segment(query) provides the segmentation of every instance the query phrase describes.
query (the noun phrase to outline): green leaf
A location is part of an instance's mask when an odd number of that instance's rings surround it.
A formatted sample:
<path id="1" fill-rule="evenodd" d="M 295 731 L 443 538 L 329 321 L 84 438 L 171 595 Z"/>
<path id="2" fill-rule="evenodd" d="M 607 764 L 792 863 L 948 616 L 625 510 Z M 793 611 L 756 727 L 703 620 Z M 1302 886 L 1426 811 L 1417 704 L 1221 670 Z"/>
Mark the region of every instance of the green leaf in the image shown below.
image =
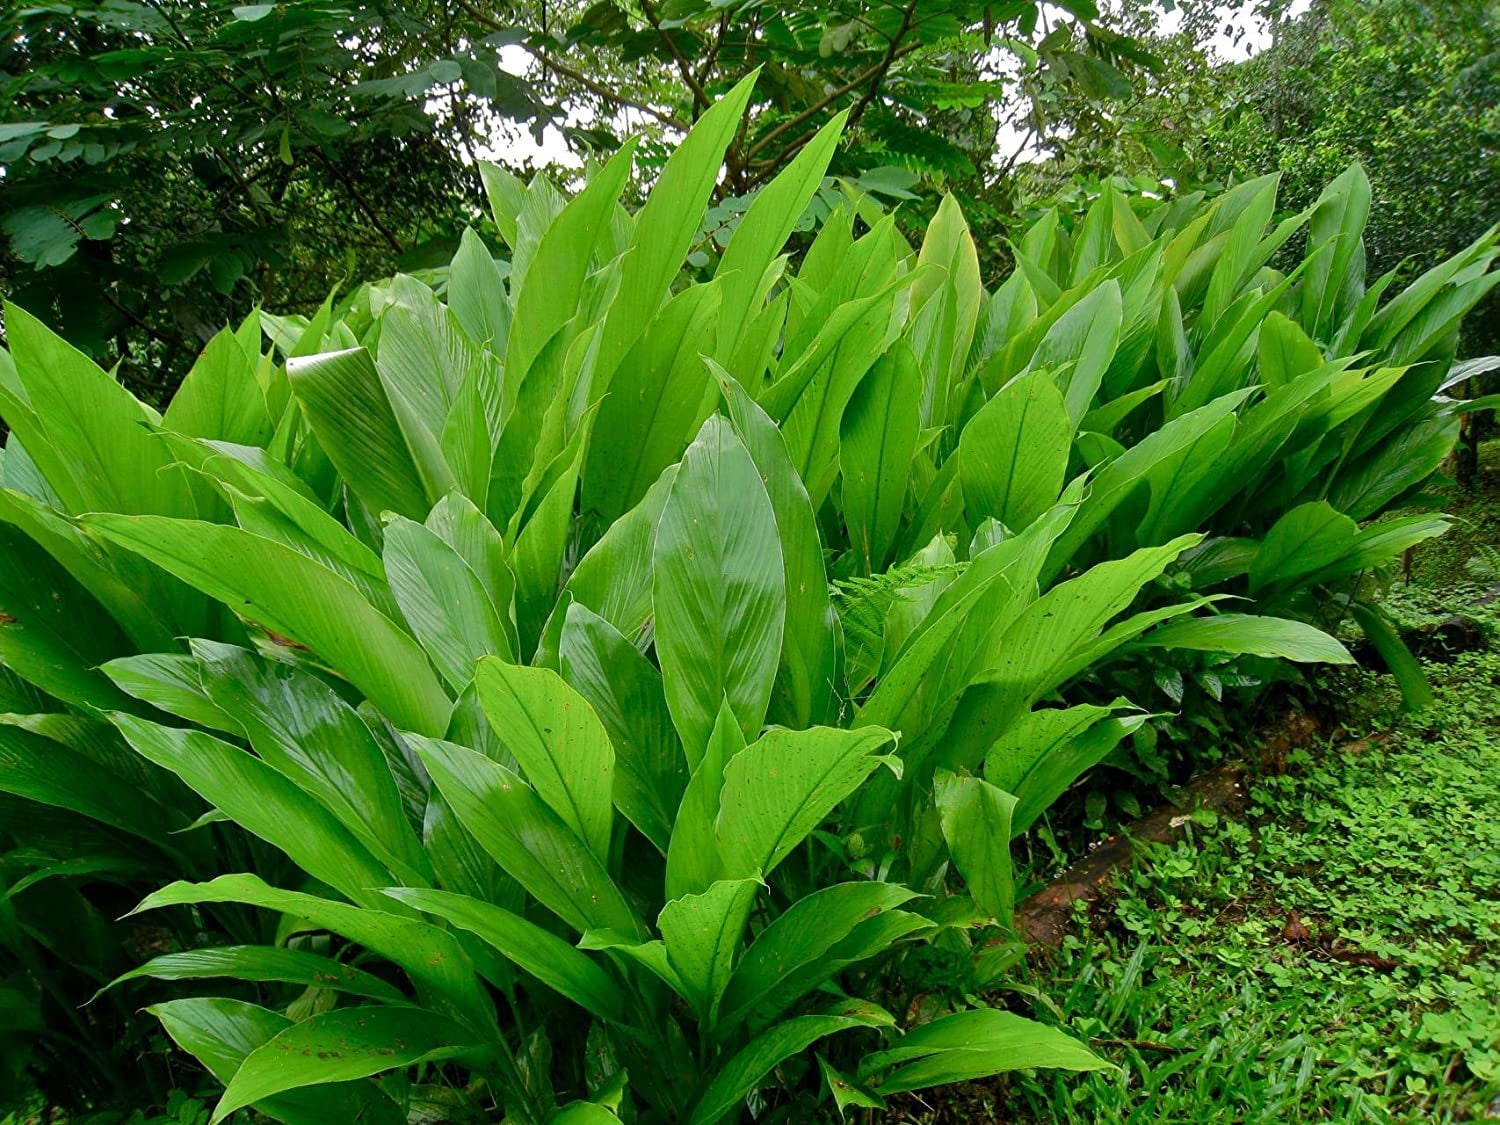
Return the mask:
<path id="1" fill-rule="evenodd" d="M 577 311 L 592 259 L 631 169 L 635 144 L 628 141 L 565 207 L 547 229 L 522 279 L 512 275 L 514 314 L 507 351 L 507 378 L 519 381 L 529 377 L 535 360 L 547 343 Z"/>
<path id="2" fill-rule="evenodd" d="M 714 1023 L 721 996 L 729 980 L 756 895 L 762 884 L 758 877 L 716 881 L 702 893 L 681 896 L 666 903 L 657 919 L 668 957 L 686 991 L 684 996 L 697 1012 L 700 1023 L 709 1028 Z"/>
<path id="3" fill-rule="evenodd" d="M 613 817 L 612 794 L 615 753 L 606 730 L 588 701 L 552 670 L 506 664 L 492 657 L 479 662 L 475 680 L 478 698 L 493 729 L 510 752 L 537 793 L 589 847 L 601 862 L 607 862 Z"/>
<path id="4" fill-rule="evenodd" d="M 321 445 L 351 490 L 376 514 L 390 511 L 420 520 L 430 508 L 431 499 L 384 386 L 367 351 L 357 348 L 291 359 L 286 366 L 291 387 Z"/>
<path id="5" fill-rule="evenodd" d="M 303 644 L 331 663 L 397 724 L 423 733 L 445 730 L 450 705 L 423 652 L 409 634 L 369 604 L 346 579 L 297 551 L 234 527 L 151 516 L 99 515 L 86 517 L 85 526 L 147 558 L 263 626 Z"/>
<path id="6" fill-rule="evenodd" d="M 894 1067 L 873 1086 L 882 1095 L 977 1079 L 1012 1070 L 1040 1067 L 1085 1071 L 1112 1067 L 1062 1031 L 1011 1013 L 987 1008 L 952 1013 L 903 1035 L 891 1049 L 866 1055 L 859 1070 L 863 1078 Z"/>
<path id="7" fill-rule="evenodd" d="M 1119 343 L 1122 319 L 1122 297 L 1118 283 L 1112 279 L 1105 282 L 1071 307 L 1053 324 L 1041 341 L 1030 363 L 1030 371 L 1053 371 L 1063 392 L 1067 414 L 1075 427 L 1088 412 Z"/>
<path id="8" fill-rule="evenodd" d="M 645 935 L 643 926 L 601 862 L 578 835 L 514 772 L 474 751 L 439 740 L 410 736 L 410 740 L 454 813 L 484 849 L 539 902 L 577 930 L 610 929 Z"/>
<path id="9" fill-rule="evenodd" d="M 353 941 L 401 967 L 417 986 L 423 1002 L 464 1021 L 471 1028 L 493 1032 L 495 1021 L 493 1005 L 451 933 L 424 922 L 375 909 L 337 902 L 314 895 L 272 888 L 254 874 L 223 875 L 205 883 L 175 882 L 145 898 L 131 914 L 173 905 L 234 902 L 280 912 Z"/>
<path id="10" fill-rule="evenodd" d="M 476 1049 L 469 1031 L 451 1019 L 418 1007 L 370 1005 L 327 1011 L 285 1028 L 245 1057 L 214 1110 L 212 1121 L 215 1125 L 236 1110 L 288 1090 L 328 1082 L 346 1081 L 417 1063 L 450 1058 Z"/>
<path id="11" fill-rule="evenodd" d="M 720 337 L 715 357 L 725 363 L 732 357 L 758 309 L 758 299 L 763 300 L 764 275 L 786 243 L 820 184 L 844 129 L 847 112 L 836 114 L 759 193 L 739 221 L 714 274 L 722 290 Z"/>
<path id="12" fill-rule="evenodd" d="M 638 503 L 666 467 L 677 462 L 714 406 L 714 386 L 700 357 L 713 337 L 713 325 L 719 302 L 719 287 L 697 284 L 671 299 L 657 315 L 648 332 L 638 340 L 614 377 L 600 407 L 583 474 L 582 511 L 594 513 L 606 527 Z"/>
<path id="13" fill-rule="evenodd" d="M 1081 705 L 1065 708 L 1045 708 L 1026 713 L 1003 730 L 984 756 L 985 779 L 1018 799 L 1009 817 L 1012 837 L 1026 831 L 1079 777 L 1101 761 L 1125 737 L 1151 717 L 1143 713 L 1113 719 L 1113 714 L 1127 705 L 1122 699 L 1108 706 Z"/>
<path id="14" fill-rule="evenodd" d="M 503 355 L 510 329 L 510 307 L 498 266 L 482 239 L 467 227 L 461 238 L 459 249 L 450 266 L 446 295 L 448 305 L 463 330 L 471 340 Z"/>
<path id="15" fill-rule="evenodd" d="M 825 964 L 829 975 L 838 970 L 826 955 L 853 932 L 860 924 L 917 897 L 913 891 L 895 884 L 870 881 L 839 883 L 813 892 L 795 902 L 760 932 L 738 964 L 724 991 L 721 1009 L 721 1027 L 732 1028 L 775 997 L 787 1004 L 797 996 L 786 997 L 786 986 Z M 818 983 L 816 976 L 811 982 L 801 981 L 807 989 Z"/>
<path id="16" fill-rule="evenodd" d="M 916 359 L 908 345 L 899 341 L 878 360 L 854 393 L 842 417 L 840 428 L 840 460 L 843 477 L 842 499 L 851 542 L 861 559 L 866 573 L 874 573 L 886 565 L 896 537 L 911 476 L 919 429 L 921 378 Z"/>
<path id="17" fill-rule="evenodd" d="M 688 1120 L 688 1125 L 713 1125 L 734 1111 L 779 1063 L 805 1050 L 815 1042 L 839 1031 L 859 1027 L 879 1026 L 880 1020 L 862 1012 L 847 1015 L 839 1014 L 798 1016 L 775 1025 L 752 1040 L 726 1062 L 696 1103 Z"/>
<path id="18" fill-rule="evenodd" d="M 359 903 L 379 902 L 371 891 L 390 882 L 389 873 L 348 830 L 293 782 L 256 757 L 202 732 L 164 726 L 117 712 L 112 718 L 126 739 L 143 756 L 180 776 L 188 785 L 239 825 L 280 849 L 303 870 Z"/>
<path id="19" fill-rule="evenodd" d="M 1146 634 L 1136 643 L 1138 647 L 1177 648 L 1231 654 L 1248 654 L 1305 662 L 1352 664 L 1355 660 L 1342 643 L 1324 631 L 1304 622 L 1271 617 L 1233 614 L 1180 619 L 1160 626 Z"/>
<path id="20" fill-rule="evenodd" d="M 233 722 L 232 733 L 247 738 L 261 758 L 334 815 L 372 853 L 403 880 L 426 882 L 432 874 L 409 822 L 386 757 L 364 720 L 321 678 L 292 666 L 259 657 L 242 648 L 199 640 L 191 643 L 204 686 L 214 705 Z"/>
<path id="21" fill-rule="evenodd" d="M 957 867 L 975 901 L 989 916 L 1006 929 L 1012 929 L 1015 889 L 1010 852 L 1011 820 L 1018 798 L 979 778 L 958 775 L 940 769 L 935 776 L 934 799 L 940 815 L 941 830 Z"/>
<path id="22" fill-rule="evenodd" d="M 348 994 L 397 1003 L 404 1000 L 400 991 L 376 976 L 329 957 L 300 950 L 260 946 L 221 946 L 161 955 L 115 978 L 106 988 L 113 988 L 132 979 L 193 980 L 219 978 L 261 982 L 284 982 L 312 988 L 327 988 Z"/>
<path id="23" fill-rule="evenodd" d="M 255 366 L 231 331 L 224 329 L 210 341 L 172 398 L 162 422 L 165 428 L 188 436 L 226 441 L 249 446 L 265 446 L 274 434 L 275 424 L 269 413 L 264 394 L 256 377 Z"/>
<path id="24" fill-rule="evenodd" d="M 425 526 L 396 515 L 386 524 L 384 536 L 384 563 L 391 589 L 409 626 L 452 689 L 459 692 L 473 679 L 475 666 L 481 657 L 496 654 L 507 660 L 515 659 L 501 613 L 477 573 L 455 549 Z"/>
<path id="25" fill-rule="evenodd" d="M 773 687 L 769 720 L 796 728 L 826 721 L 831 707 L 837 655 L 837 624 L 829 593 L 822 546 L 813 504 L 793 466 L 779 430 L 766 414 L 725 371 L 709 360 L 719 375 L 721 391 L 734 427 L 753 460 L 769 495 L 782 554 L 786 598 L 781 661 Z"/>
<path id="26" fill-rule="evenodd" d="M 862 1108 L 878 1109 L 884 1111 L 887 1107 L 886 1101 L 865 1087 L 855 1082 L 832 1066 L 820 1053 L 818 1063 L 828 1089 L 834 1098 L 841 1120 L 846 1119 L 845 1110 L 851 1106 Z"/>
<path id="27" fill-rule="evenodd" d="M 220 1081 L 228 1084 L 247 1055 L 293 1023 L 287 1017 L 250 1003 L 223 997 L 205 997 L 169 1001 L 146 1009 L 159 1019 L 164 1029 L 177 1045 L 200 1061 Z M 387 1095 L 369 1082 L 309 1086 L 270 1098 L 259 1106 L 263 1112 L 291 1125 L 317 1125 L 330 1121 L 359 1121 L 377 1125 L 401 1125 L 406 1116 Z"/>
<path id="28" fill-rule="evenodd" d="M 759 732 L 768 708 L 782 644 L 785 607 L 784 567 L 774 513 L 757 466 L 727 419 L 711 416 L 685 455 L 659 522 L 653 552 L 656 645 L 669 707 L 691 764 L 701 759 L 721 701 L 726 698 L 746 739 Z"/>
<path id="29" fill-rule="evenodd" d="M 722 703 L 701 760 L 693 771 L 674 819 L 667 853 L 666 894 L 669 899 L 703 892 L 722 877 L 723 862 L 716 828 L 726 764 L 744 749 L 747 744 L 726 698 Z M 745 875 L 759 874 L 758 869 Z"/>
<path id="30" fill-rule="evenodd" d="M 1351 613 L 1396 680 L 1401 690 L 1404 707 L 1410 711 L 1424 710 L 1435 702 L 1435 697 L 1420 663 L 1415 658 L 1385 614 L 1377 607 L 1355 601 L 1350 606 Z"/>
<path id="31" fill-rule="evenodd" d="M 653 547 L 660 519 L 678 470 L 675 465 L 666 469 L 639 504 L 614 523 L 582 559 L 567 582 L 559 606 L 565 601 L 583 605 L 606 620 L 633 643 L 653 620 Z"/>
<path id="32" fill-rule="evenodd" d="M 959 473 L 968 519 L 974 527 L 992 517 L 1014 531 L 1022 530 L 1057 501 L 1065 481 L 1074 426 L 1062 394 L 1046 371 L 1037 371 L 1018 376 L 993 396 L 964 427 L 959 440 Z"/>
<path id="33" fill-rule="evenodd" d="M 610 623 L 580 603 L 568 604 L 558 648 L 561 676 L 590 703 L 608 733 L 615 750 L 614 801 L 620 811 L 665 855 L 674 822 L 690 773 L 666 703 L 659 670 Z"/>
<path id="34" fill-rule="evenodd" d="M 1250 566 L 1250 593 L 1257 594 L 1271 585 L 1286 585 L 1329 565 L 1352 549 L 1359 532 L 1357 523 L 1324 501 L 1314 501 L 1292 509 L 1281 516 L 1266 535 Z"/>
<path id="35" fill-rule="evenodd" d="M 238 735 L 239 725 L 215 704 L 201 683 L 198 661 L 191 656 L 172 653 L 153 653 L 115 659 L 101 666 L 101 670 L 123 691 L 162 710 L 212 730 Z"/>
<path id="36" fill-rule="evenodd" d="M 766 876 L 879 766 L 890 761 L 874 753 L 894 740 L 892 732 L 876 727 L 847 730 L 821 727 L 798 731 L 774 728 L 726 763 L 717 828 L 726 879 Z"/>
<path id="37" fill-rule="evenodd" d="M 700 227 L 709 196 L 719 176 L 724 153 L 739 128 L 759 70 L 751 72 L 703 113 L 666 163 L 636 221 L 630 250 L 622 265 L 619 294 L 609 310 L 599 344 L 599 393 L 606 389 L 616 368 L 652 321 Z"/>
<path id="38" fill-rule="evenodd" d="M 617 1022 L 627 1019 L 619 987 L 607 972 L 576 948 L 549 931 L 508 910 L 468 896 L 445 891 L 410 888 L 389 888 L 384 893 L 407 905 L 442 918 L 479 937 L 525 971 L 602 1020 Z"/>
<path id="39" fill-rule="evenodd" d="M 46 737 L 9 724 L 0 724 L 0 790 L 35 802 L 69 810 L 148 840 L 159 841 L 185 818 L 150 799 L 114 771 L 103 768 L 94 760 Z"/>

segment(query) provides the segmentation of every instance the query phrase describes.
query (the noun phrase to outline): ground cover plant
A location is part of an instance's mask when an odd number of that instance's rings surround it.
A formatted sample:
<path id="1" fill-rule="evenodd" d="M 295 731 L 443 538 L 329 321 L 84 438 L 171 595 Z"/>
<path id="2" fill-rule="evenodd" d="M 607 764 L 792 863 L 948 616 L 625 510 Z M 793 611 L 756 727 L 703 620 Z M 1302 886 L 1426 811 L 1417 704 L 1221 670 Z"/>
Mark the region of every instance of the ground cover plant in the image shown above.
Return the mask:
<path id="1" fill-rule="evenodd" d="M 974 1002 L 1013 962 L 1014 885 L 1009 842 L 1147 719 L 1106 677 L 1157 657 L 1349 662 L 1330 630 L 1349 614 L 1394 663 L 1401 644 L 1369 598 L 1369 575 L 1446 525 L 1430 515 L 1360 525 L 1413 497 L 1452 448 L 1454 407 L 1436 400 L 1461 316 L 1495 283 L 1493 233 L 1397 294 L 1364 280 L 1359 244 L 1370 192 L 1354 167 L 1310 211 L 1274 224 L 1275 180 L 1144 207 L 1107 195 L 1074 232 L 1048 215 L 1017 247 L 1018 271 L 987 293 L 959 207 L 947 201 L 914 251 L 885 216 L 851 198 L 794 264 L 782 248 L 821 183 L 843 121 L 826 126 L 744 212 L 709 281 L 680 273 L 753 79 L 701 116 L 634 215 L 617 202 L 632 165 L 629 144 L 574 196 L 486 167 L 488 199 L 511 253 L 502 267 L 472 235 L 436 284 L 400 275 L 306 319 L 259 314 L 216 337 L 161 415 L 19 308 L 7 306 L 0 407 L 10 433 L 0 465 L 0 645 L 8 712 L 0 721 L 0 790 L 10 795 L 6 967 L 29 1049 L 88 1060 L 107 1089 L 130 1042 L 108 1021 L 65 1027 L 77 1003 L 143 1005 L 225 1087 L 214 1120 L 248 1106 L 285 1121 L 400 1120 L 419 1105 L 522 1122 L 788 1120 L 1019 1068 L 1092 1069 L 1108 1064 L 1054 1027 Z M 150 891 L 130 915 L 163 952 L 147 961 L 112 941 L 109 908 L 134 887 Z M 1286 275 L 1267 263 L 1305 225 L 1306 256 Z"/>
<path id="2" fill-rule="evenodd" d="M 1481 810 L 1494 802 L 1499 721 L 1493 688 L 1500 662 L 1492 648 L 1429 666 L 1437 703 L 1406 717 L 1368 675 L 1356 683 L 1355 707 L 1370 714 L 1372 736 L 1338 752 L 1296 751 L 1285 774 L 1254 781 L 1247 823 L 1206 818 L 1179 844 L 1151 848 L 1097 924 L 1081 926 L 1053 966 L 1027 981 L 1055 1002 L 1054 1019 L 1126 1068 L 1111 1079 L 1057 1085 L 1043 1078 L 1020 1081 L 986 1108 L 1000 1119 L 1105 1122 L 1208 1119 L 1228 1111 L 1236 1120 L 1467 1121 L 1492 1116 L 1500 1093 L 1500 1031 L 1493 999 L 1500 984 L 1500 936 L 1495 925 L 1500 894 L 1500 840 Z"/>

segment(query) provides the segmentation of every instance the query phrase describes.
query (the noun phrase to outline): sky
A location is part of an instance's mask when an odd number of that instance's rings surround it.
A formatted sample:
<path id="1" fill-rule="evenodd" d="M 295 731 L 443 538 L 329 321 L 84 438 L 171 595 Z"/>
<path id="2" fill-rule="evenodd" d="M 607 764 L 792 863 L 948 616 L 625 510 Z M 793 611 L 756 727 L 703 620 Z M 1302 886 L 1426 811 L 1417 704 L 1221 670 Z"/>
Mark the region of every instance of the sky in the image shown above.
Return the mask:
<path id="1" fill-rule="evenodd" d="M 556 163 L 565 167 L 580 167 L 583 161 L 567 146 L 561 131 L 553 126 L 547 126 L 539 143 L 524 126 L 509 122 L 500 122 L 495 137 L 475 151 L 478 157 L 514 166 L 529 160 L 535 165 Z M 1218 32 L 1209 42 L 1209 53 L 1225 62 L 1240 62 L 1266 48 L 1271 40 L 1266 21 L 1256 13 L 1237 6 L 1227 15 Z M 539 64 L 522 46 L 507 46 L 501 50 L 500 65 L 506 72 L 523 77 Z M 1158 11 L 1158 27 L 1163 34 L 1172 34 L 1182 23 L 1182 12 L 1174 7 L 1171 11 Z M 1023 139 L 1020 132 L 1011 137 L 1003 127 L 998 151 L 1009 154 Z M 570 114 L 573 125 L 586 125 L 593 119 L 591 112 L 575 107 Z M 634 124 L 627 117 L 616 117 L 615 124 L 618 132 L 630 133 Z M 1312 0 L 1293 0 L 1289 14 L 1295 16 L 1306 10 Z M 1065 14 L 1054 10 L 1054 19 Z"/>

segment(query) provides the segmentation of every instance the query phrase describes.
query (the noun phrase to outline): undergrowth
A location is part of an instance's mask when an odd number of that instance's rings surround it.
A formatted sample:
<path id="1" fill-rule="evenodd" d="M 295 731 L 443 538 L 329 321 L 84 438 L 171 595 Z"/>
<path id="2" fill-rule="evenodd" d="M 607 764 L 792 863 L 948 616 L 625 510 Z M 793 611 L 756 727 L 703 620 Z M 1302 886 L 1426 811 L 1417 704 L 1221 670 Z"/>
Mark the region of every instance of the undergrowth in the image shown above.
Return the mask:
<path id="1" fill-rule="evenodd" d="M 1022 1079 L 1009 1086 L 986 1119 L 1082 1122 L 1468 1121 L 1500 1114 L 1500 826 L 1487 811 L 1500 806 L 1500 656 L 1490 649 L 1428 666 L 1438 703 L 1419 715 L 1397 716 L 1395 692 L 1382 677 L 1362 676 L 1361 702 L 1373 720 L 1371 734 L 1336 751 L 1295 751 L 1286 774 L 1256 780 L 1245 821 L 1205 817 L 1177 844 L 1150 848 L 1106 911 L 1068 940 L 1056 963 L 1036 971 L 1021 987 L 1123 1069 L 1073 1080 Z"/>

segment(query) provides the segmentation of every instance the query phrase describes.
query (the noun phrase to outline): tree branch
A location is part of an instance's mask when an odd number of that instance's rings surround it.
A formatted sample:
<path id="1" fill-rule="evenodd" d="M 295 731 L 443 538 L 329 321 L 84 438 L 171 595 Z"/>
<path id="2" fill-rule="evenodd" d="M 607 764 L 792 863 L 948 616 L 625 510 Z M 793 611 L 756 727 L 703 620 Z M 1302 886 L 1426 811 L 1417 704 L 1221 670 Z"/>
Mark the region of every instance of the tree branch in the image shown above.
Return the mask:
<path id="1" fill-rule="evenodd" d="M 890 40 L 886 54 L 867 92 L 856 104 L 850 114 L 847 125 L 851 128 L 856 125 L 868 107 L 878 95 L 884 79 L 895 61 L 904 53 L 915 48 L 914 44 L 902 49 L 901 41 L 911 29 L 918 0 L 909 0 L 903 10 L 902 21 L 895 34 Z"/>
<path id="2" fill-rule="evenodd" d="M 784 134 L 811 119 L 845 96 L 872 80 L 878 85 L 884 74 L 897 59 L 916 49 L 917 44 L 909 44 L 904 48 L 887 52 L 880 62 L 872 66 L 844 85 L 834 90 L 812 106 L 778 126 L 754 144 L 744 158 L 747 164 L 760 152 Z M 787 147 L 787 152 L 807 141 L 800 139 Z M 783 152 L 772 164 L 779 164 L 785 156 Z M 866 104 L 873 94 L 868 94 L 864 100 Z M 850 124 L 855 122 L 851 113 Z"/>
<path id="3" fill-rule="evenodd" d="M 702 110 L 706 110 L 711 103 L 701 84 L 695 76 L 690 63 L 680 52 L 672 35 L 662 27 L 651 0 L 640 0 L 641 8 L 648 21 L 666 46 L 676 63 L 680 74 L 692 93 L 694 102 L 694 120 Z"/>
<path id="4" fill-rule="evenodd" d="M 537 47 L 527 47 L 531 52 L 548 67 L 616 106 L 635 109 L 647 114 L 668 127 L 684 131 L 690 127 L 672 115 L 642 102 L 634 100 L 609 89 L 578 71 L 562 63 L 549 53 Z"/>

